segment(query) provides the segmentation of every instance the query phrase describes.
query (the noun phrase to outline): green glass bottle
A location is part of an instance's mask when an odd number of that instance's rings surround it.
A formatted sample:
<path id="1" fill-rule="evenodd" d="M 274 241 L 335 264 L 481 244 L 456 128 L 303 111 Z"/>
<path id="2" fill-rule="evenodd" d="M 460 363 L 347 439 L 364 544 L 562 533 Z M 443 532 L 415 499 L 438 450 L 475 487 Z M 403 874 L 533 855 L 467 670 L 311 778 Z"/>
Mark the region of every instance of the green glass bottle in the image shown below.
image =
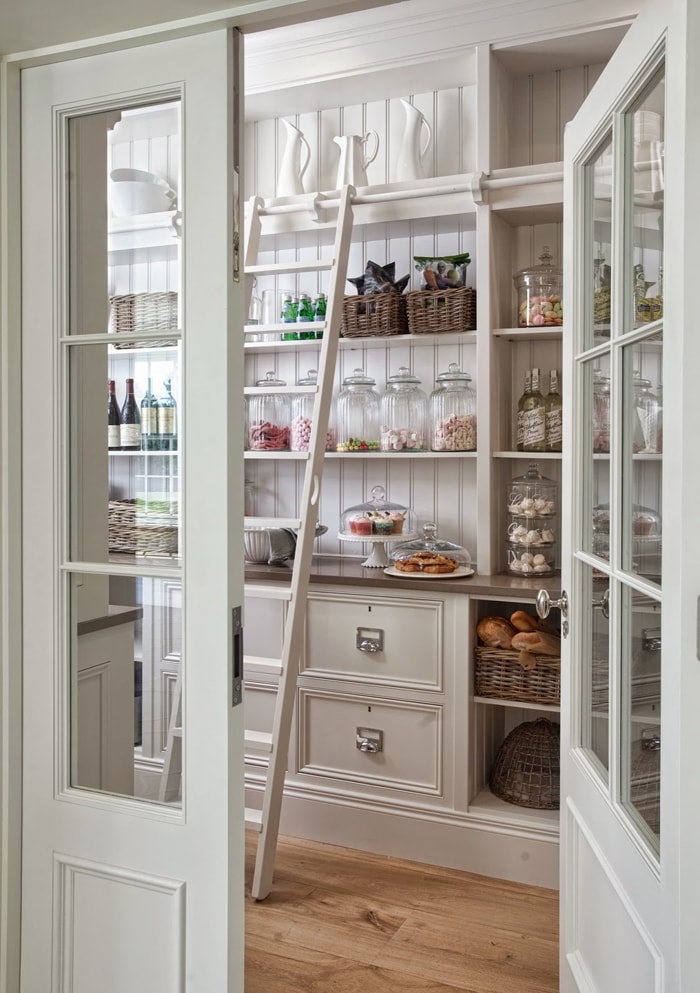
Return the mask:
<path id="1" fill-rule="evenodd" d="M 158 429 L 160 451 L 174 451 L 178 450 L 177 425 L 177 405 L 171 391 L 171 379 L 164 379 L 165 394 L 158 399 Z"/>
<path id="2" fill-rule="evenodd" d="M 152 379 L 148 378 L 146 391 L 140 405 L 141 425 L 141 446 L 143 451 L 160 451 L 160 439 L 158 419 L 159 404 L 152 390 Z"/>

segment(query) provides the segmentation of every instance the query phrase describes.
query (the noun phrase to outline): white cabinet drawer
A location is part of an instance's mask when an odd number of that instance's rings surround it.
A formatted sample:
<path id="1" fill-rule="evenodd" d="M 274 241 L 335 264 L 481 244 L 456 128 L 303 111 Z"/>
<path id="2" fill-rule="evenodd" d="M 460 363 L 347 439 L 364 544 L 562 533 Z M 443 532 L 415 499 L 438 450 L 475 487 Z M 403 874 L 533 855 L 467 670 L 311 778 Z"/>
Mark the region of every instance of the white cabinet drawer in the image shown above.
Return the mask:
<path id="1" fill-rule="evenodd" d="M 307 606 L 306 645 L 301 670 L 308 675 L 321 675 L 423 689 L 441 690 L 443 685 L 444 625 L 444 605 L 442 601 L 394 596 L 363 596 L 352 590 L 344 593 L 311 592 Z"/>
<path id="2" fill-rule="evenodd" d="M 301 688 L 299 695 L 298 718 L 298 770 L 301 774 L 373 787 L 433 796 L 443 796 L 443 743 L 442 706 L 397 702 L 343 694 L 325 693 Z M 357 728 L 369 731 L 368 737 L 373 740 L 382 731 L 382 750 L 374 753 L 357 749 Z"/>

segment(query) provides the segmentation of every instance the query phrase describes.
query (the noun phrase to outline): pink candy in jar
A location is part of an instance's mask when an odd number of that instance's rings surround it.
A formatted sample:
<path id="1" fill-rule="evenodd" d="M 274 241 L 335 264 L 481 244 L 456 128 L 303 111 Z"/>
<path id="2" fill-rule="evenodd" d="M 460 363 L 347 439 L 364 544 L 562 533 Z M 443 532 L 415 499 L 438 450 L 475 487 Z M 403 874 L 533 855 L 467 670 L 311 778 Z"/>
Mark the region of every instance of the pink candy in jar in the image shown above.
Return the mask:
<path id="1" fill-rule="evenodd" d="M 265 379 L 255 382 L 259 392 L 253 393 L 248 397 L 248 442 L 250 451 L 267 451 L 288 450 L 290 442 L 288 397 L 282 390 L 286 386 L 285 382 L 276 378 L 274 372 L 267 372 Z"/>
<path id="2" fill-rule="evenodd" d="M 309 451 L 312 426 L 312 418 L 317 382 L 317 370 L 311 368 L 306 376 L 299 379 L 296 385 L 301 388 L 300 393 L 292 395 L 291 410 L 290 448 L 293 451 Z M 335 441 L 334 432 L 329 428 L 326 434 L 325 451 L 335 450 Z"/>
<path id="3" fill-rule="evenodd" d="M 456 363 L 451 363 L 447 371 L 436 377 L 436 388 L 431 395 L 430 403 L 431 415 L 431 447 L 433 451 L 451 452 L 476 450 L 477 442 L 476 399 L 475 393 L 471 385 L 471 375 L 462 371 Z"/>

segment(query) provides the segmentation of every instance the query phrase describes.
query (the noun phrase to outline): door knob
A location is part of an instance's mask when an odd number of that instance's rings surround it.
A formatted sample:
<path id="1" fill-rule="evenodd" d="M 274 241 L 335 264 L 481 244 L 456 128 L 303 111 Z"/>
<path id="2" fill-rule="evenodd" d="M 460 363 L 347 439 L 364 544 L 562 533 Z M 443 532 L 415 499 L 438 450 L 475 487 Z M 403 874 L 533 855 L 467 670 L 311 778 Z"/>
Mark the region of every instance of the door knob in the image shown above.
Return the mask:
<path id="1" fill-rule="evenodd" d="M 544 589 L 540 589 L 537 594 L 536 601 L 536 608 L 538 616 L 542 619 L 546 618 L 552 609 L 556 608 L 560 608 L 563 619 L 567 617 L 568 609 L 568 597 L 565 590 L 561 592 L 559 599 L 552 600 L 548 591 Z"/>
<path id="2" fill-rule="evenodd" d="M 592 602 L 593 608 L 600 607 L 604 618 L 609 620 L 609 600 L 610 592 L 609 587 L 603 592 L 600 600 Z"/>

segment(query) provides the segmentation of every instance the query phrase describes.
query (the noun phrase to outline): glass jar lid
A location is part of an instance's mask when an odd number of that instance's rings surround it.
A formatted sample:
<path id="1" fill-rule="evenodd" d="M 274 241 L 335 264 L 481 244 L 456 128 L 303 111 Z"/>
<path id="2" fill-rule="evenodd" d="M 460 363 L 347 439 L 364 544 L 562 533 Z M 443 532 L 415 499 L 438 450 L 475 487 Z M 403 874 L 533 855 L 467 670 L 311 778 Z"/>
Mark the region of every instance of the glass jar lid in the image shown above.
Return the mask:
<path id="1" fill-rule="evenodd" d="M 416 567 L 407 571 L 425 571 L 430 574 L 429 564 L 432 562 L 435 567 L 453 565 L 453 571 L 460 567 L 470 569 L 472 562 L 470 552 L 464 547 L 438 537 L 436 523 L 431 522 L 424 524 L 422 536 L 413 540 L 403 542 L 391 547 L 390 555 L 395 565 L 399 562 Z M 447 563 L 441 563 L 439 559 L 447 559 Z"/>
<path id="2" fill-rule="evenodd" d="M 311 369 L 307 371 L 307 375 L 298 379 L 296 385 L 303 386 L 313 386 L 317 385 L 317 376 L 318 374 L 316 369 Z"/>
<path id="3" fill-rule="evenodd" d="M 562 271 L 561 267 L 553 265 L 553 257 L 548 246 L 543 246 L 543 250 L 539 257 L 540 265 L 531 266 L 518 271 L 513 277 L 516 287 L 526 287 L 532 285 L 541 286 L 543 282 L 554 282 L 562 280 Z"/>
<path id="4" fill-rule="evenodd" d="M 422 382 L 420 378 L 411 373 L 410 369 L 405 366 L 401 366 L 396 374 L 388 377 L 386 385 L 388 389 L 399 389 L 405 386 L 420 386 Z"/>
<path id="5" fill-rule="evenodd" d="M 355 385 L 376 386 L 376 380 L 365 373 L 363 369 L 359 368 L 355 368 L 352 375 L 348 376 L 343 379 L 343 386 L 353 386 Z"/>
<path id="6" fill-rule="evenodd" d="M 457 384 L 468 385 L 471 381 L 471 377 L 468 373 L 463 371 L 457 363 L 451 362 L 446 371 L 437 375 L 436 382 L 438 386 L 456 383 Z"/>
<path id="7" fill-rule="evenodd" d="M 269 387 L 273 388 L 278 387 L 284 387 L 287 385 L 286 381 L 276 378 L 274 371 L 268 371 L 265 376 L 265 378 L 257 381 L 255 385 L 258 387 Z"/>

